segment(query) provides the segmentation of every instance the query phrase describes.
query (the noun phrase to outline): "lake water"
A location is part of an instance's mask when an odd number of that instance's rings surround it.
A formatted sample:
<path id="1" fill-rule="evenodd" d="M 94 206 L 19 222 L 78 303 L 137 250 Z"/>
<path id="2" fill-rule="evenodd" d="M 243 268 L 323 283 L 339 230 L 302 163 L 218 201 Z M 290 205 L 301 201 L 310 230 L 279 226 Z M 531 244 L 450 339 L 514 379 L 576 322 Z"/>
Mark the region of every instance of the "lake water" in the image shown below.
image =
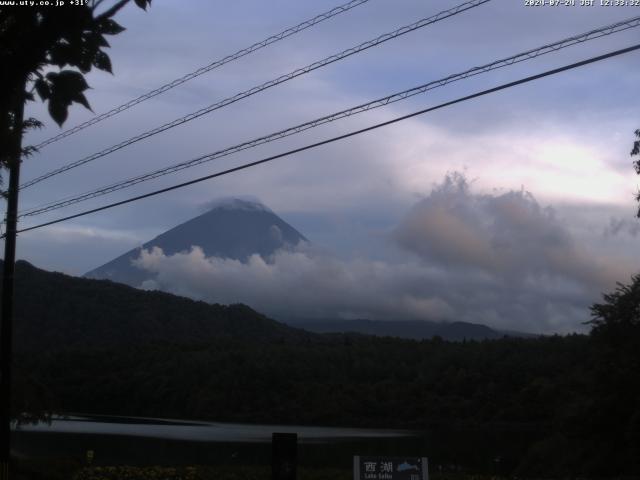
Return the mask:
<path id="1" fill-rule="evenodd" d="M 271 452 L 271 438 L 273 432 L 297 433 L 301 464 L 340 466 L 349 466 L 353 455 L 362 455 L 407 449 L 397 446 L 398 442 L 406 446 L 409 439 L 415 440 L 415 434 L 408 431 L 305 426 L 259 425 L 124 417 L 93 417 L 70 416 L 54 418 L 50 424 L 22 425 L 13 431 L 15 451 L 18 455 L 29 457 L 84 459 L 88 450 L 94 450 L 96 464 L 171 464 L 175 465 L 224 463 L 253 464 L 269 464 Z"/>
<path id="2" fill-rule="evenodd" d="M 17 428 L 22 432 L 60 434 L 93 434 L 127 436 L 188 441 L 256 443 L 271 442 L 272 432 L 298 433 L 298 443 L 316 443 L 343 440 L 404 437 L 414 435 L 410 432 L 397 430 L 381 430 L 302 426 L 262 425 L 202 422 L 144 418 L 102 417 L 83 417 L 71 416 L 62 418 L 54 418 L 50 424 L 42 423 L 35 425 L 23 425 Z"/>
<path id="3" fill-rule="evenodd" d="M 146 418 L 69 416 L 54 418 L 51 424 L 23 425 L 12 432 L 14 453 L 23 457 L 85 460 L 88 449 L 94 451 L 94 464 L 101 465 L 269 465 L 271 460 L 271 437 L 274 432 L 297 433 L 299 466 L 351 468 L 353 455 L 428 457 L 434 467 L 463 464 L 483 472 L 497 472 L 496 459 L 500 459 L 500 467 L 508 469 L 510 465 L 515 465 L 536 435 L 525 431 L 444 428 L 427 432 L 414 431 L 304 426 L 262 425 L 171 420 Z"/>

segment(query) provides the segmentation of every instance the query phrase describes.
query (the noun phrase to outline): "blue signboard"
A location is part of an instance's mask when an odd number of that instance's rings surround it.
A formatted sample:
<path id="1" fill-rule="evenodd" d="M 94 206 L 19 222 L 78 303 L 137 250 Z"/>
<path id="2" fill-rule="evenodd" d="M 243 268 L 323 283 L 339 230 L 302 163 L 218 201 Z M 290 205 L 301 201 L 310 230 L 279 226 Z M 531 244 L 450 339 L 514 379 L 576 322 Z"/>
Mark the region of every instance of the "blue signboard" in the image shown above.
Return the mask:
<path id="1" fill-rule="evenodd" d="M 426 457 L 383 457 L 355 456 L 353 466 L 354 476 L 354 480 L 428 480 L 428 462 Z"/>

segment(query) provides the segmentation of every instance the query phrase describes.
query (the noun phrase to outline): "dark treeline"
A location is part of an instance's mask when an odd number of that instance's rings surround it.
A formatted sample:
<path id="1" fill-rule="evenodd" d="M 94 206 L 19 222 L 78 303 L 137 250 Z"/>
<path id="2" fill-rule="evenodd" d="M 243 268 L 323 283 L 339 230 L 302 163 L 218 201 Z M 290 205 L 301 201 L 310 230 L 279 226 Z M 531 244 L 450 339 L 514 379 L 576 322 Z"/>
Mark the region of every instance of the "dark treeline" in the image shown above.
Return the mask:
<path id="1" fill-rule="evenodd" d="M 165 344 L 109 350 L 73 351 L 21 356 L 20 367 L 44 389 L 53 405 L 62 411 L 249 422 L 408 428 L 455 432 L 480 431 L 505 441 L 492 445 L 486 456 L 505 456 L 502 450 L 511 450 L 512 458 L 504 458 L 521 474 L 563 475 L 572 473 L 605 474 L 637 471 L 637 430 L 638 406 L 622 392 L 598 392 L 597 348 L 589 337 L 578 336 L 457 343 L 342 336 L 325 342 L 307 341 L 256 342 L 236 340 L 187 345 Z M 515 436 L 528 439 L 517 452 L 509 444 Z"/>
<path id="2" fill-rule="evenodd" d="M 187 343 L 216 338 L 235 338 L 269 340 L 313 337 L 313 334 L 274 321 L 244 305 L 229 305 L 210 304 L 158 291 L 145 291 L 104 280 L 92 280 L 41 270 L 22 260 L 16 263 L 15 298 L 15 348 L 20 351 L 40 352 L 84 348 L 105 348 L 167 341 Z"/>
<path id="3" fill-rule="evenodd" d="M 249 422 L 404 428 L 440 433 L 435 440 L 447 438 L 453 450 L 470 438 L 492 438 L 492 442 L 476 442 L 456 462 L 469 468 L 479 468 L 474 458 L 500 458 L 506 473 L 540 476 L 640 474 L 640 301 L 640 277 L 635 277 L 632 287 L 622 287 L 595 307 L 592 334 L 522 339 L 508 338 L 478 342 L 447 342 L 437 338 L 419 341 L 352 335 L 313 335 L 282 326 L 245 307 L 210 306 L 164 294 L 142 292 L 106 282 L 75 279 L 58 274 L 45 283 L 50 274 L 24 265 L 20 266 L 39 278 L 41 291 L 58 290 L 58 299 L 40 292 L 31 297 L 31 302 L 47 301 L 47 305 L 23 307 L 21 321 L 31 321 L 24 309 L 40 311 L 50 324 L 40 327 L 47 331 L 64 326 L 51 344 L 23 339 L 17 361 L 16 409 L 36 411 L 48 408 L 54 411 Z M 174 342 L 163 332 L 163 324 L 175 314 L 175 304 L 184 308 L 170 328 L 179 332 L 200 324 L 197 338 L 180 333 Z M 87 312 L 106 301 L 122 303 L 98 319 L 78 317 L 77 312 Z M 110 320 L 115 327 L 107 342 L 100 342 L 93 329 L 94 321 L 98 332 L 107 331 Z M 127 322 L 138 339 L 155 328 L 150 344 L 130 339 Z M 134 312 L 139 301 L 145 301 L 144 315 L 125 318 L 119 312 Z M 23 325 L 19 331 L 38 336 L 37 329 Z M 204 311 L 196 324 L 187 312 Z M 55 307 L 61 302 L 72 305 L 67 309 Z M 205 323 L 209 314 L 216 328 Z M 65 345 L 64 336 L 75 339 Z"/>

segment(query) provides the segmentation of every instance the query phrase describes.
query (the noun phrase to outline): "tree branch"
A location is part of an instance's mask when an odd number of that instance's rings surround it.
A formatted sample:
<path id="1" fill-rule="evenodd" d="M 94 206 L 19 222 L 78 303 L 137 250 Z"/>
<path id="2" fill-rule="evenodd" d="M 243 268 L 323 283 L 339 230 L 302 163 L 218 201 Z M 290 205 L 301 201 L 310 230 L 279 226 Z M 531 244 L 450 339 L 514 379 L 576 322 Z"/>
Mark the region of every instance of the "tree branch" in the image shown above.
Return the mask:
<path id="1" fill-rule="evenodd" d="M 119 0 L 115 5 L 98 16 L 97 15 L 96 20 L 100 20 L 112 17 L 114 15 L 126 5 L 131 0 Z"/>

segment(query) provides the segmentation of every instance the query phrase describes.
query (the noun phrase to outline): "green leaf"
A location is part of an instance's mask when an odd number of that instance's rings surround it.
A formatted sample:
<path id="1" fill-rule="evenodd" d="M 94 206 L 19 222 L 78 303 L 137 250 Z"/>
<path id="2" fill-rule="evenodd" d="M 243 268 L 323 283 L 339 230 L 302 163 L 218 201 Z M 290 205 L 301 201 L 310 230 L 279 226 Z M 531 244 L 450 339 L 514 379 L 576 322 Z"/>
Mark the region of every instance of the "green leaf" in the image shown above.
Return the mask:
<path id="1" fill-rule="evenodd" d="M 102 19 L 99 25 L 100 33 L 110 35 L 116 35 L 124 31 L 126 29 L 120 25 L 112 19 Z"/>
<path id="2" fill-rule="evenodd" d="M 58 73 L 54 72 L 47 73 L 47 78 L 51 83 L 53 88 L 57 89 L 60 92 L 65 93 L 68 98 L 72 97 L 75 92 L 81 92 L 89 88 L 89 86 L 81 73 L 70 70 L 64 70 Z"/>
<path id="3" fill-rule="evenodd" d="M 89 103 L 82 92 L 89 88 L 82 74 L 78 72 L 70 70 L 65 70 L 58 73 L 54 72 L 50 72 L 45 76 L 50 83 L 49 112 L 54 120 L 60 125 L 66 120 L 68 113 L 68 108 L 72 102 L 79 103 L 91 110 Z"/>
<path id="4" fill-rule="evenodd" d="M 146 10 L 147 5 L 149 5 L 151 4 L 151 0 L 135 0 L 136 5 L 141 8 L 141 9 Z"/>
<path id="5" fill-rule="evenodd" d="M 23 121 L 23 128 L 24 130 L 33 129 L 40 129 L 44 127 L 43 123 L 37 119 L 33 117 L 30 117 Z"/>
<path id="6" fill-rule="evenodd" d="M 98 51 L 95 56 L 93 60 L 93 65 L 98 69 L 112 73 L 112 65 L 109 56 L 105 53 L 101 51 Z"/>
<path id="7" fill-rule="evenodd" d="M 94 33 L 90 38 L 91 43 L 92 42 L 99 47 L 110 47 L 110 45 L 103 35 L 98 33 Z"/>
<path id="8" fill-rule="evenodd" d="M 60 101 L 56 101 L 52 99 L 49 102 L 48 109 L 49 113 L 55 122 L 61 127 L 64 122 L 68 116 L 68 104 L 65 104 Z"/>
<path id="9" fill-rule="evenodd" d="M 68 44 L 58 43 L 51 47 L 49 51 L 49 57 L 50 63 L 57 66 L 61 68 L 65 65 L 68 64 L 71 56 L 71 52 Z"/>
<path id="10" fill-rule="evenodd" d="M 74 96 L 72 100 L 83 105 L 86 108 L 91 111 L 93 111 L 92 110 L 88 101 L 83 93 L 78 93 L 78 94 Z"/>
<path id="11" fill-rule="evenodd" d="M 83 50 L 78 59 L 78 62 L 74 65 L 84 74 L 88 73 L 91 69 L 92 63 L 92 59 L 94 55 L 91 54 L 85 50 Z"/>
<path id="12" fill-rule="evenodd" d="M 51 94 L 48 82 L 44 78 L 40 78 L 35 81 L 35 88 L 42 101 L 47 100 Z"/>
<path id="13" fill-rule="evenodd" d="M 21 154 L 23 158 L 26 158 L 32 156 L 33 154 L 38 152 L 38 149 L 34 146 L 27 146 L 23 148 L 22 147 Z"/>

